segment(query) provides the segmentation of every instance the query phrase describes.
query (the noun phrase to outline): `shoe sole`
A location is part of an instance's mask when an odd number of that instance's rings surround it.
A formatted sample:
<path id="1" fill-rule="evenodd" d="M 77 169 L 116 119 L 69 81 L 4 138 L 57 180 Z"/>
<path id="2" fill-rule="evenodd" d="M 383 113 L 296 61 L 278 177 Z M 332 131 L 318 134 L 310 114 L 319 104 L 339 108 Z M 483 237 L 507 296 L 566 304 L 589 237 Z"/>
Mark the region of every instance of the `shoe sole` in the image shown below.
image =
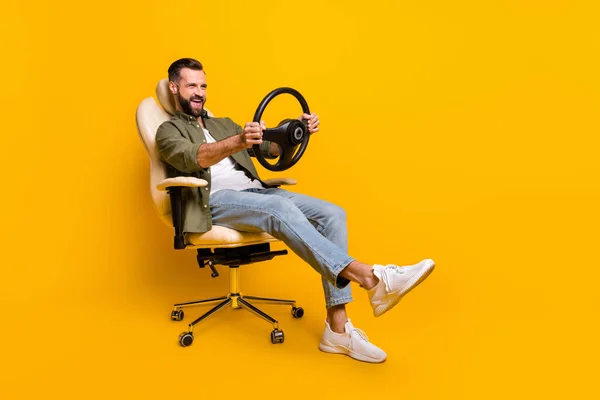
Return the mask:
<path id="1" fill-rule="evenodd" d="M 335 347 L 329 346 L 321 342 L 319 345 L 319 350 L 327 353 L 334 354 L 346 355 L 356 360 L 371 363 L 383 363 L 388 358 L 386 357 L 380 360 L 376 359 L 356 353 L 345 349 L 342 351 Z"/>
<path id="2" fill-rule="evenodd" d="M 435 263 L 432 263 L 429 267 L 424 270 L 421 274 L 415 276 L 412 280 L 407 283 L 405 287 L 397 290 L 400 291 L 404 290 L 404 293 L 402 295 L 395 298 L 391 302 L 377 306 L 374 310 L 374 316 L 378 317 L 382 315 L 388 311 L 400 302 L 402 298 L 423 281 L 432 273 L 435 268 Z"/>

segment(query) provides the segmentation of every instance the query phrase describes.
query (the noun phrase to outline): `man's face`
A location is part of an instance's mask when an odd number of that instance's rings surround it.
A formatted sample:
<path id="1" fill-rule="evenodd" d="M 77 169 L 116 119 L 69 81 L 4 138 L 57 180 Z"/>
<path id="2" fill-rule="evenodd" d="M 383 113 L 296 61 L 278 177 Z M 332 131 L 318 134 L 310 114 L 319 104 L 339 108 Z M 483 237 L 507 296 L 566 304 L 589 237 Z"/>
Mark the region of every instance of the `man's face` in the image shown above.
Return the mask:
<path id="1" fill-rule="evenodd" d="M 206 102 L 206 89 L 207 87 L 205 73 L 202 71 L 193 70 L 185 68 L 180 71 L 180 79 L 178 83 L 170 82 L 170 88 L 176 99 L 182 111 L 197 118 L 202 114 L 204 106 Z"/>

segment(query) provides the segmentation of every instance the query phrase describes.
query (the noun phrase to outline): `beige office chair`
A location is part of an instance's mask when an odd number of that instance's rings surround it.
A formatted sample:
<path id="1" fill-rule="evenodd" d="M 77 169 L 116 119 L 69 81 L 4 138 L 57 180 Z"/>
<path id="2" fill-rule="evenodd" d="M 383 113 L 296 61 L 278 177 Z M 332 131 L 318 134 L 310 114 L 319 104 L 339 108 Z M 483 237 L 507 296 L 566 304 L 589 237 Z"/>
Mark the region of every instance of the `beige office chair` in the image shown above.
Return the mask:
<path id="1" fill-rule="evenodd" d="M 165 165 L 161 159 L 156 148 L 155 138 L 158 127 L 173 115 L 175 108 L 174 99 L 168 88 L 168 79 L 163 79 L 157 84 L 156 93 L 160 107 L 152 97 L 144 99 L 137 108 L 136 116 L 138 131 L 150 158 L 150 190 L 153 202 L 159 216 L 168 226 L 173 227 L 175 233 L 174 242 L 175 249 L 194 249 L 197 253 L 196 257 L 200 267 L 210 266 L 213 278 L 218 276 L 216 265 L 229 265 L 230 287 L 229 293 L 220 297 L 175 304 L 171 316 L 172 321 L 181 321 L 184 317 L 183 308 L 214 303 L 218 304 L 188 325 L 188 331 L 179 334 L 179 343 L 184 347 L 192 344 L 194 339 L 193 332 L 195 326 L 206 318 L 229 305 L 234 308 L 244 308 L 272 323 L 271 342 L 275 344 L 284 342 L 284 332 L 279 329 L 278 321 L 252 305 L 248 300 L 291 306 L 293 318 L 301 318 L 305 311 L 296 305 L 295 301 L 243 295 L 239 290 L 239 266 L 272 259 L 273 257 L 287 254 L 287 250 L 270 251 L 270 243 L 278 240 L 265 233 L 244 233 L 216 225 L 208 232 L 202 234 L 190 233 L 182 235 L 182 216 L 181 187 L 203 187 L 207 185 L 207 181 L 191 177 L 181 177 L 167 178 Z M 274 186 L 286 184 L 295 184 L 295 180 L 285 178 L 265 180 L 267 184 Z"/>

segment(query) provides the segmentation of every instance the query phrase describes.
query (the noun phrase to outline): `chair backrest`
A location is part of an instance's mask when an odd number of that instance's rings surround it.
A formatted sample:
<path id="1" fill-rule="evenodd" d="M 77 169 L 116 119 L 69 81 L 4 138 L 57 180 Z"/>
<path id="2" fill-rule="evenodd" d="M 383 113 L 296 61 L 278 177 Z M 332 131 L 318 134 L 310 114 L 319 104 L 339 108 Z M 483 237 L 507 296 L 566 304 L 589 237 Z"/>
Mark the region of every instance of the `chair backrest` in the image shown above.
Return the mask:
<path id="1" fill-rule="evenodd" d="M 159 126 L 173 115 L 175 111 L 175 100 L 169 90 L 168 83 L 168 79 L 165 78 L 158 82 L 156 89 L 156 94 L 160 107 L 152 97 L 145 98 L 139 105 L 136 112 L 136 119 L 138 132 L 144 144 L 150 158 L 150 190 L 153 203 L 160 217 L 168 226 L 172 227 L 170 200 L 167 192 L 160 191 L 156 188 L 157 184 L 167 178 L 165 164 L 161 159 L 156 146 L 156 133 Z M 213 116 L 208 109 L 207 111 L 209 116 Z"/>

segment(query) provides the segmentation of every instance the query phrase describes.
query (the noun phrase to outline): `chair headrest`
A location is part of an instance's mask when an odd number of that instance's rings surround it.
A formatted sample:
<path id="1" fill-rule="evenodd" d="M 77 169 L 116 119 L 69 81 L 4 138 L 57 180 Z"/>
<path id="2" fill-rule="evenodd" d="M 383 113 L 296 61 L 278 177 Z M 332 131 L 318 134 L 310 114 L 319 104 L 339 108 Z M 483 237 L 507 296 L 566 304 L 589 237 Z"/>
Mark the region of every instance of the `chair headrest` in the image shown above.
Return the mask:
<path id="1" fill-rule="evenodd" d="M 160 104 L 165 111 L 172 116 L 175 114 L 176 109 L 174 96 L 171 93 L 169 89 L 169 82 L 166 77 L 158 82 L 156 89 L 156 94 Z M 214 117 L 214 114 L 210 110 L 205 108 L 206 114 L 210 117 Z"/>
<path id="2" fill-rule="evenodd" d="M 166 77 L 158 82 L 156 89 L 156 93 L 158 101 L 166 112 L 171 115 L 175 114 L 176 107 L 175 104 L 175 100 L 169 89 L 169 81 Z"/>

